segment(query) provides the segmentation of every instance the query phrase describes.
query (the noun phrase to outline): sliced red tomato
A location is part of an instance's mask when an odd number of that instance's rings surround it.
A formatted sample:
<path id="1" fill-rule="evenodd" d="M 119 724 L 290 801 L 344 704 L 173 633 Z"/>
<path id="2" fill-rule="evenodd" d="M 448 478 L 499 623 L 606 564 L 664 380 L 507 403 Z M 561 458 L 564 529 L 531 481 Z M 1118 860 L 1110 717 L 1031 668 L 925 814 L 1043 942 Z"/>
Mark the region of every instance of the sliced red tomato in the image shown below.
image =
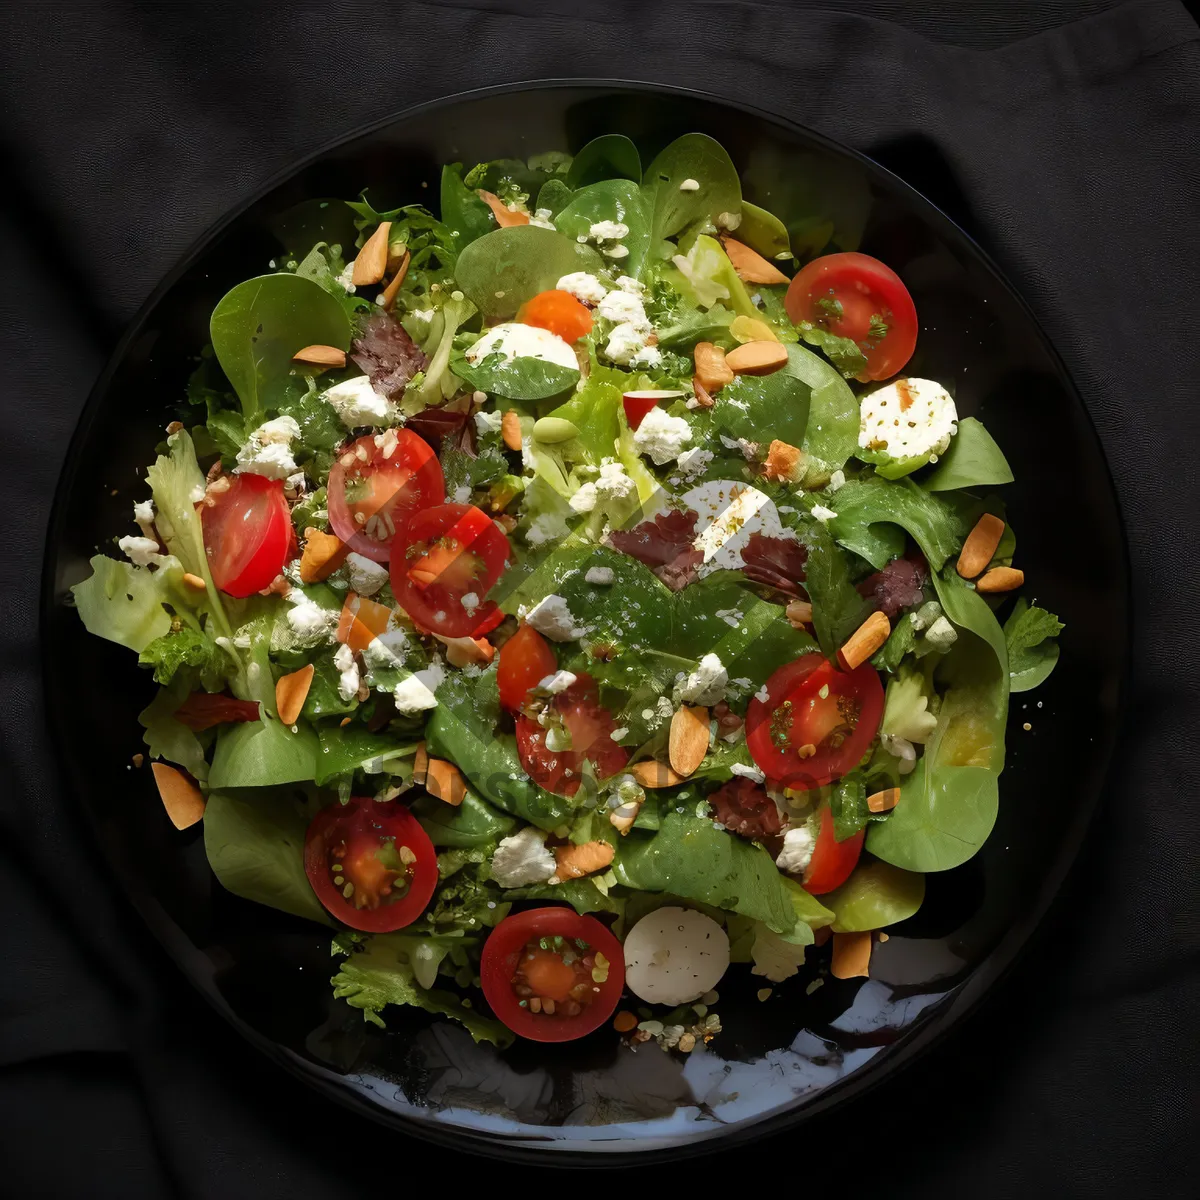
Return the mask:
<path id="1" fill-rule="evenodd" d="M 500 703 L 509 712 L 517 712 L 525 702 L 528 692 L 544 678 L 557 670 L 557 661 L 549 642 L 531 626 L 524 624 L 500 649 L 497 677 Z"/>
<path id="2" fill-rule="evenodd" d="M 320 811 L 310 824 L 305 841 L 305 869 L 311 885 L 324 907 L 343 924 L 368 932 L 387 932 L 409 925 L 424 911 L 438 883 L 437 856 L 431 841 L 409 809 L 398 802 L 379 803 L 370 798 L 356 797 L 343 806 L 339 801 Z"/>
<path id="3" fill-rule="evenodd" d="M 423 438 L 405 428 L 362 437 L 343 447 L 330 472 L 327 487 L 329 521 L 336 535 L 356 552 L 378 562 L 387 562 L 396 530 L 414 513 L 445 501 L 443 470 L 433 449 Z"/>
<path id="4" fill-rule="evenodd" d="M 200 732 L 220 724 L 255 721 L 260 719 L 259 705 L 258 701 L 243 701 L 224 694 L 191 693 L 174 714 L 176 719 L 193 731 Z"/>
<path id="5" fill-rule="evenodd" d="M 677 399 L 685 395 L 684 391 L 674 390 L 650 389 L 651 390 L 631 391 L 623 393 L 622 401 L 627 423 L 631 429 L 636 430 L 647 414 L 661 402 Z"/>
<path id="6" fill-rule="evenodd" d="M 865 837 L 865 830 L 861 830 L 856 834 L 842 842 L 836 840 L 832 813 L 827 804 L 821 811 L 819 829 L 812 857 L 801 879 L 802 886 L 814 896 L 833 891 L 847 880 L 859 859 Z"/>
<path id="7" fill-rule="evenodd" d="M 203 504 L 200 509 L 205 549 L 214 584 L 221 590 L 234 597 L 242 598 L 267 588 L 282 570 L 294 545 L 294 532 L 281 481 L 254 474 L 242 473 L 231 476 L 229 489 L 214 495 L 214 505 Z"/>
<path id="8" fill-rule="evenodd" d="M 518 717 L 516 725 L 517 744 L 522 766 L 534 781 L 547 790 L 565 796 L 573 796 L 579 788 L 581 768 L 585 759 L 591 762 L 597 779 L 604 780 L 621 771 L 628 761 L 629 752 L 610 737 L 617 727 L 612 715 L 600 705 L 597 685 L 588 674 L 579 674 L 571 686 L 551 699 L 549 708 L 556 725 L 570 735 L 571 749 L 554 751 L 547 746 L 548 728 L 525 716 Z"/>
<path id="9" fill-rule="evenodd" d="M 569 292 L 558 290 L 549 290 L 537 294 L 521 306 L 516 317 L 518 322 L 548 330 L 572 344 L 590 333 L 593 325 L 593 318 L 590 310 Z"/>
<path id="10" fill-rule="evenodd" d="M 509 542 L 490 517 L 477 507 L 450 503 L 423 510 L 413 516 L 398 530 L 390 562 L 391 586 L 397 601 L 418 625 L 446 637 L 479 636 L 478 630 L 495 627 L 487 624 L 498 608 L 485 598 L 507 565 L 510 552 Z M 463 599 L 475 598 L 464 607 Z"/>
<path id="11" fill-rule="evenodd" d="M 561 1042 L 579 1038 L 601 1026 L 615 1010 L 624 986 L 624 958 L 622 947 L 610 930 L 594 917 L 581 915 L 566 907 L 542 907 L 505 917 L 490 933 L 481 956 L 480 975 L 482 990 L 493 1012 L 513 1033 L 538 1042 Z"/>
<path id="12" fill-rule="evenodd" d="M 840 671 L 818 653 L 810 653 L 780 668 L 766 681 L 767 700 L 751 699 L 746 718 L 747 746 L 756 764 L 775 783 L 801 791 L 821 787 L 848 772 L 861 761 L 876 733 L 882 716 L 884 693 L 877 671 L 866 662 L 851 672 Z"/>
<path id="13" fill-rule="evenodd" d="M 905 285 L 894 271 L 873 257 L 855 252 L 843 252 L 820 257 L 802 268 L 790 283 L 784 303 L 789 317 L 795 324 L 805 320 L 857 343 L 867 359 L 867 368 L 857 376 L 862 381 L 886 379 L 900 371 L 911 358 L 916 342 L 918 326 L 915 306 Z"/>

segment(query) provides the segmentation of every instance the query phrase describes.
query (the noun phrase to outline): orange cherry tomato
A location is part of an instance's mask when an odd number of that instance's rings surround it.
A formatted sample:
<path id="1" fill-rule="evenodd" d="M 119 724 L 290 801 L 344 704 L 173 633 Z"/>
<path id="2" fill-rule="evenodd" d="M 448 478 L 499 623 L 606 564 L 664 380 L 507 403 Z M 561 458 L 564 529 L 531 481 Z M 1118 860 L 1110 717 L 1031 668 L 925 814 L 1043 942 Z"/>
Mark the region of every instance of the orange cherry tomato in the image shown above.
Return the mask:
<path id="1" fill-rule="evenodd" d="M 569 343 L 574 343 L 591 331 L 593 324 L 592 314 L 579 300 L 569 293 L 559 290 L 549 290 L 536 295 L 522 305 L 517 315 L 518 322 L 545 329 L 562 338 Z"/>

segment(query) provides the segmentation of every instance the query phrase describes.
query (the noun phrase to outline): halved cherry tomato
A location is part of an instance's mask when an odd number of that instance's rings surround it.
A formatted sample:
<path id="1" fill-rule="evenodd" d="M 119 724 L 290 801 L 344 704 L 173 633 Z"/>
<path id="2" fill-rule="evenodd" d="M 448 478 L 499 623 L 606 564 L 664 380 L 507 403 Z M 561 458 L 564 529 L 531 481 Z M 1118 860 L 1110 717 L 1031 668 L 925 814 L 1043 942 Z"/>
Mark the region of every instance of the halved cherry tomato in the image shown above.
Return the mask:
<path id="1" fill-rule="evenodd" d="M 500 703 L 509 712 L 517 712 L 525 702 L 529 690 L 535 687 L 544 678 L 555 673 L 557 666 L 555 655 L 548 641 L 530 625 L 524 624 L 500 649 L 497 677 Z"/>
<path id="2" fill-rule="evenodd" d="M 174 714 L 176 719 L 193 731 L 200 732 L 220 724 L 256 721 L 260 719 L 259 703 L 255 701 L 243 701 L 227 695 L 197 692 L 190 694 Z"/>
<path id="3" fill-rule="evenodd" d="M 878 259 L 852 251 L 823 256 L 806 265 L 791 281 L 784 301 L 789 318 L 796 323 L 807 321 L 856 342 L 867 358 L 867 368 L 857 376 L 862 381 L 886 379 L 900 371 L 912 356 L 917 336 L 917 315 L 912 298 L 898 275 Z"/>
<path id="4" fill-rule="evenodd" d="M 673 400 L 685 396 L 684 391 L 674 390 L 651 389 L 623 393 L 622 401 L 627 423 L 631 430 L 637 430 L 647 414 L 661 402 Z"/>
<path id="5" fill-rule="evenodd" d="M 497 610 L 495 603 L 484 599 L 507 565 L 510 552 L 508 540 L 491 519 L 477 507 L 450 503 L 427 509 L 412 516 L 397 532 L 390 561 L 391 586 L 397 601 L 418 625 L 447 637 L 475 636 Z M 463 598 L 474 595 L 476 601 L 464 608 Z"/>
<path id="6" fill-rule="evenodd" d="M 773 673 L 766 683 L 768 700 L 751 699 L 746 718 L 747 746 L 756 764 L 774 782 L 800 791 L 823 786 L 853 769 L 863 757 L 876 733 L 882 716 L 884 693 L 877 672 L 867 662 L 849 673 L 838 670 L 817 652 L 803 656 Z"/>
<path id="7" fill-rule="evenodd" d="M 812 857 L 801 879 L 801 884 L 810 894 L 819 895 L 835 890 L 848 879 L 860 856 L 866 831 L 862 830 L 844 841 L 837 842 L 834 832 L 834 823 L 830 808 L 826 805 L 821 811 L 819 829 Z"/>
<path id="8" fill-rule="evenodd" d="M 294 532 L 281 481 L 249 473 L 233 474 L 229 489 L 215 495 L 214 506 L 203 505 L 200 510 L 205 549 L 214 584 L 229 595 L 242 598 L 268 587 L 280 573 L 294 544 Z"/>
<path id="9" fill-rule="evenodd" d="M 621 945 L 607 927 L 593 917 L 580 915 L 568 907 L 543 907 L 508 916 L 492 930 L 482 952 L 480 970 L 481 988 L 495 1015 L 515 1034 L 539 1042 L 561 1042 L 583 1037 L 603 1024 L 616 1008 L 624 986 L 624 957 Z"/>
<path id="10" fill-rule="evenodd" d="M 535 295 L 521 306 L 516 317 L 518 322 L 548 330 L 569 343 L 573 343 L 589 334 L 593 326 L 593 315 L 578 299 L 566 291 L 548 290 Z"/>
<path id="11" fill-rule="evenodd" d="M 548 729 L 526 716 L 517 717 L 516 730 L 518 750 L 522 765 L 531 778 L 546 790 L 565 796 L 573 796 L 579 788 L 583 759 L 591 762 L 598 780 L 606 779 L 622 770 L 628 760 L 629 752 L 612 739 L 611 735 L 617 726 L 611 714 L 600 705 L 597 685 L 588 674 L 579 674 L 571 686 L 551 699 L 549 709 L 556 725 L 570 735 L 571 749 L 555 751 L 548 748 L 546 742 Z"/>
<path id="12" fill-rule="evenodd" d="M 324 907 L 346 926 L 369 932 L 387 932 L 409 925 L 424 911 L 438 883 L 437 855 L 427 834 L 408 808 L 395 801 L 383 803 L 357 796 L 344 805 L 336 802 L 319 812 L 310 824 L 305 841 L 305 869 L 311 885 Z"/>
<path id="13" fill-rule="evenodd" d="M 429 444 L 412 431 L 401 429 L 360 438 L 342 448 L 330 472 L 327 487 L 329 520 L 335 534 L 354 551 L 378 562 L 387 562 L 396 530 L 415 512 L 445 501 L 444 479 L 438 458 Z"/>

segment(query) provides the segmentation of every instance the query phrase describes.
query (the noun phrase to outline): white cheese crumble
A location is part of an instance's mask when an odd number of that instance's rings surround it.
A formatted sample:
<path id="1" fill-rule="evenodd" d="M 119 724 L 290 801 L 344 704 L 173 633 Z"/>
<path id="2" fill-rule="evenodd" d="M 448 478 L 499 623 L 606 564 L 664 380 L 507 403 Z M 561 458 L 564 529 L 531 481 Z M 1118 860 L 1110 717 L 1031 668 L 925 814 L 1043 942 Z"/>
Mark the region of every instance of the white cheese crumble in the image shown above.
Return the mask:
<path id="1" fill-rule="evenodd" d="M 598 316 L 618 324 L 627 322 L 648 332 L 651 327 L 641 298 L 633 293 L 622 290 L 616 290 L 605 295 L 599 303 L 596 311 Z"/>
<path id="2" fill-rule="evenodd" d="M 602 500 L 621 500 L 628 499 L 636 493 L 636 483 L 625 471 L 622 463 L 607 460 L 601 463 L 599 478 L 595 483 L 598 498 Z"/>
<path id="3" fill-rule="evenodd" d="M 619 365 L 631 366 L 654 367 L 661 365 L 662 355 L 657 346 L 647 345 L 650 330 L 642 329 L 630 321 L 615 326 L 610 333 L 603 352 L 609 360 Z"/>
<path id="4" fill-rule="evenodd" d="M 568 503 L 573 511 L 581 514 L 588 513 L 594 510 L 597 500 L 597 490 L 595 482 L 584 482 L 569 499 Z"/>
<path id="5" fill-rule="evenodd" d="M 398 423 L 399 415 L 397 407 L 385 397 L 375 391 L 368 376 L 361 375 L 334 385 L 321 394 L 323 400 L 333 408 L 344 425 L 349 429 L 364 426 L 378 426 Z"/>
<path id="6" fill-rule="evenodd" d="M 534 548 L 559 541 L 567 537 L 570 531 L 564 518 L 556 513 L 543 513 L 536 517 L 525 532 L 525 539 L 528 545 Z"/>
<path id="7" fill-rule="evenodd" d="M 537 603 L 525 616 L 526 623 L 551 640 L 561 642 L 576 639 L 583 636 L 585 631 L 577 625 L 565 599 L 558 594 L 549 594 Z"/>
<path id="8" fill-rule="evenodd" d="M 501 431 L 502 413 L 498 411 L 493 412 L 479 411 L 473 415 L 477 433 L 480 437 L 489 434 L 497 434 Z"/>
<path id="9" fill-rule="evenodd" d="M 677 458 L 691 437 L 690 427 L 684 418 L 671 416 L 662 408 L 653 408 L 646 415 L 633 435 L 634 446 L 638 453 L 646 455 L 657 465 L 662 465 Z"/>
<path id="10" fill-rule="evenodd" d="M 817 520 L 824 524 L 837 518 L 837 512 L 823 505 L 815 504 L 811 511 L 811 515 Z"/>
<path id="11" fill-rule="evenodd" d="M 119 548 L 136 566 L 145 567 L 160 561 L 159 544 L 155 539 L 141 536 L 126 536 L 119 539 L 118 544 Z"/>
<path id="12" fill-rule="evenodd" d="M 712 652 L 703 656 L 698 665 L 697 669 L 689 674 L 680 689 L 680 698 L 682 702 L 704 705 L 711 705 L 722 699 L 729 680 L 727 671 L 719 657 Z"/>
<path id="13" fill-rule="evenodd" d="M 154 520 L 154 505 L 152 499 L 134 503 L 133 510 L 135 523 L 140 526 L 144 535 L 149 536 L 148 527 L 152 525 Z"/>
<path id="14" fill-rule="evenodd" d="M 945 389 L 935 381 L 916 378 L 902 378 L 864 395 L 860 403 L 859 447 L 898 460 L 914 458 L 932 461 L 945 452 L 957 430 L 957 411 L 953 400 Z"/>
<path id="15" fill-rule="evenodd" d="M 546 833 L 532 826 L 527 826 L 516 833 L 502 839 L 497 846 L 491 861 L 491 878 L 503 888 L 513 888 L 534 885 L 547 882 L 555 875 L 556 863 L 554 856 L 545 846 Z"/>
<path id="16" fill-rule="evenodd" d="M 303 644 L 311 646 L 327 641 L 332 642 L 339 620 L 339 613 L 335 610 L 323 608 L 297 587 L 293 587 L 287 594 L 286 598 L 291 607 L 286 610 L 286 620 L 291 630 Z"/>
<path id="17" fill-rule="evenodd" d="M 537 208 L 530 218 L 529 224 L 541 228 L 553 230 L 556 228 L 552 219 L 552 210 L 547 208 Z"/>
<path id="18" fill-rule="evenodd" d="M 694 192 L 699 190 L 700 186 L 699 182 L 695 179 L 690 177 L 684 179 L 679 185 L 679 190 L 683 192 Z"/>
<path id="19" fill-rule="evenodd" d="M 552 695 L 556 695 L 563 692 L 572 686 L 576 681 L 577 676 L 570 671 L 558 670 L 553 674 L 542 679 L 538 685 L 539 689 Z"/>
<path id="20" fill-rule="evenodd" d="M 567 292 L 582 302 L 594 305 L 602 301 L 607 293 L 607 288 L 595 275 L 581 271 L 562 276 L 557 280 L 556 289 Z"/>
<path id="21" fill-rule="evenodd" d="M 290 449 L 290 442 L 300 436 L 300 430 L 296 421 L 290 416 L 280 416 L 264 423 L 255 430 L 238 453 L 236 471 L 256 474 L 272 479 L 285 479 L 297 472 L 297 465 Z"/>
<path id="22" fill-rule="evenodd" d="M 498 325 L 487 331 L 465 353 L 466 360 L 473 364 L 494 353 L 501 353 L 507 361 L 519 357 L 533 358 L 571 368 L 578 368 L 578 361 L 574 349 L 564 339 L 549 331 L 538 327 L 513 322 Z"/>
<path id="23" fill-rule="evenodd" d="M 476 592 L 467 592 L 460 599 L 460 603 L 464 610 L 469 613 L 473 613 L 479 606 L 481 602 L 480 598 Z"/>
<path id="24" fill-rule="evenodd" d="M 943 615 L 938 617 L 925 632 L 925 639 L 938 650 L 945 653 L 957 639 L 957 631 L 948 619 Z"/>
<path id="25" fill-rule="evenodd" d="M 831 473 L 827 491 L 834 493 L 842 487 L 847 481 L 843 470 L 839 469 Z"/>
<path id="26" fill-rule="evenodd" d="M 445 671 L 440 661 L 435 658 L 428 667 L 410 676 L 397 684 L 393 692 L 393 697 L 398 711 L 406 715 L 411 715 L 437 706 L 436 691 L 445 678 Z"/>
<path id="27" fill-rule="evenodd" d="M 761 784 L 765 782 L 765 775 L 757 766 L 738 763 L 734 763 L 730 765 L 731 772 L 735 775 L 750 779 L 755 783 Z"/>
<path id="28" fill-rule="evenodd" d="M 340 645 L 334 656 L 334 666 L 339 671 L 338 692 L 343 701 L 348 701 L 355 697 L 360 685 L 360 672 L 353 652 L 348 645 Z"/>
<path id="29" fill-rule="evenodd" d="M 615 282 L 615 286 L 622 291 L 627 292 L 640 297 L 645 295 L 645 286 L 638 280 L 625 274 L 617 278 Z"/>
<path id="30" fill-rule="evenodd" d="M 345 561 L 352 590 L 363 596 L 372 596 L 386 583 L 390 575 L 387 568 L 365 556 L 353 552 L 348 554 Z"/>
<path id="31" fill-rule="evenodd" d="M 700 447 L 694 447 L 678 454 L 677 467 L 684 479 L 691 478 L 703 472 L 714 457 L 713 453 Z"/>
<path id="32" fill-rule="evenodd" d="M 815 847 L 815 839 L 807 824 L 789 827 L 784 834 L 783 845 L 776 860 L 776 865 L 779 870 L 792 874 L 801 874 L 809 866 Z"/>
<path id="33" fill-rule="evenodd" d="M 682 495 L 682 503 L 698 514 L 697 533 L 693 545 L 705 555 L 699 573 L 705 574 L 718 569 L 739 569 L 743 566 L 742 553 L 754 533 L 775 537 L 793 537 L 783 527 L 774 503 L 762 492 L 743 483 L 726 480 L 712 480 L 696 486 Z"/>
<path id="34" fill-rule="evenodd" d="M 611 585 L 614 580 L 614 572 L 612 568 L 604 567 L 593 567 L 588 569 L 585 575 L 585 581 L 591 584 L 601 586 Z"/>
<path id="35" fill-rule="evenodd" d="M 394 669 L 402 665 L 408 650 L 408 638 L 404 629 L 398 627 L 386 630 L 370 640 L 363 652 L 364 664 L 372 671 Z"/>
<path id="36" fill-rule="evenodd" d="M 625 223 L 606 220 L 590 224 L 588 239 L 599 242 L 608 241 L 618 241 L 628 236 L 629 228 Z"/>

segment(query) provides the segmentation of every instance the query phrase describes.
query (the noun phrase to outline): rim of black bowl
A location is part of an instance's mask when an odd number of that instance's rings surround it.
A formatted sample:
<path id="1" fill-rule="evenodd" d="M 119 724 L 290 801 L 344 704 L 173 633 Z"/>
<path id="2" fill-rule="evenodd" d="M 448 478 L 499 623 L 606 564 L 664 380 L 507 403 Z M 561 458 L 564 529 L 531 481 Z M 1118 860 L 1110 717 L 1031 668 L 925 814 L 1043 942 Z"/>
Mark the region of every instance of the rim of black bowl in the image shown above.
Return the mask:
<path id="1" fill-rule="evenodd" d="M 189 967 L 178 943 L 183 934 L 150 893 L 117 873 L 105 854 L 105 867 L 169 956 L 197 990 L 244 1038 L 289 1072 L 346 1107 L 389 1128 L 457 1149 L 549 1166 L 631 1166 L 698 1153 L 712 1153 L 770 1135 L 864 1094 L 913 1062 L 964 1020 L 1013 967 L 1073 866 L 1104 789 L 1113 757 L 1111 743 L 1104 751 L 1099 784 L 1077 809 L 1052 870 L 1039 881 L 1036 900 L 969 976 L 940 1000 L 938 1020 L 919 1023 L 891 1049 L 808 1098 L 799 1098 L 789 1107 L 727 1126 L 704 1137 L 668 1145 L 615 1140 L 595 1149 L 527 1136 L 494 1135 L 459 1125 L 420 1121 L 368 1101 L 357 1092 L 334 1084 L 327 1072 L 257 1031 L 235 1013 L 227 1001 Z M 797 135 L 857 164 L 884 187 L 903 193 L 949 241 L 965 247 L 1024 314 L 1069 395 L 1081 411 L 1105 472 L 1121 542 L 1120 603 L 1128 617 L 1132 609 L 1131 568 L 1126 528 L 1110 465 L 1089 411 L 1067 367 L 1033 311 L 992 258 L 955 221 L 897 174 L 860 152 L 781 115 L 710 92 L 637 80 L 546 78 L 465 90 L 405 108 L 331 139 L 271 176 L 194 240 L 142 304 L 89 393 L 72 436 L 56 486 L 43 559 L 40 608 L 42 672 L 47 699 L 57 689 L 45 632 L 55 605 L 55 552 L 65 515 L 66 484 L 76 471 L 109 382 L 149 316 L 204 250 L 256 204 L 297 173 L 345 145 L 425 113 L 490 96 L 550 89 L 665 94 L 733 109 Z M 1126 711 L 1132 644 L 1126 635 L 1120 647 L 1114 720 L 1119 728 Z M 66 782 L 67 745 L 46 704 L 43 716 L 56 752 L 58 780 Z M 96 841 L 101 841 L 99 827 L 88 808 L 79 801 Z"/>

